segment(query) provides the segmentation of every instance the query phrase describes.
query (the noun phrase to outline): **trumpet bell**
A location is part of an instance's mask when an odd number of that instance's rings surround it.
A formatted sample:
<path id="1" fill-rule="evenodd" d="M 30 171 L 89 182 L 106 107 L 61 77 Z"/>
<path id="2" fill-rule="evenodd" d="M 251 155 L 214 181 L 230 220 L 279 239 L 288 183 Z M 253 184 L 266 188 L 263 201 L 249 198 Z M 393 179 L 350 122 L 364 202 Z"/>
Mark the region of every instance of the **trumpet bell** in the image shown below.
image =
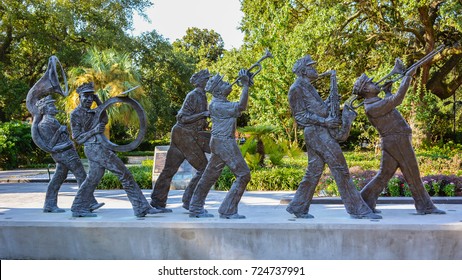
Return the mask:
<path id="1" fill-rule="evenodd" d="M 391 72 L 393 75 L 396 74 L 404 74 L 406 70 L 406 68 L 404 64 L 400 58 L 396 58 L 394 66 Z"/>
<path id="2" fill-rule="evenodd" d="M 389 77 L 390 77 L 397 74 L 402 75 L 404 75 L 406 68 L 404 64 L 400 58 L 396 58 L 395 61 L 395 63 L 393 69 L 384 77 L 377 82 L 375 83 L 378 85 Z"/>

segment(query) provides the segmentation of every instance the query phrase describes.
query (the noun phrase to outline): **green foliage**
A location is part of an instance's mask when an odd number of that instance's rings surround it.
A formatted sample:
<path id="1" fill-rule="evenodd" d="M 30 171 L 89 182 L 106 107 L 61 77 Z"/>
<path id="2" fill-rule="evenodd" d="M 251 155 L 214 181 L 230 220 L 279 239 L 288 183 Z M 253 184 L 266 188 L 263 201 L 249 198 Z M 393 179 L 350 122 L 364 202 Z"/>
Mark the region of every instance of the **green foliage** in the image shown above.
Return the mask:
<path id="1" fill-rule="evenodd" d="M 31 164 L 44 163 L 53 162 L 49 156 L 38 148 L 33 143 L 31 135 L 31 128 L 29 124 L 16 121 L 0 123 L 0 169 L 12 169 Z"/>
<path id="2" fill-rule="evenodd" d="M 277 168 L 257 169 L 252 171 L 251 175 L 251 179 L 246 189 L 249 191 L 263 191 L 261 190 L 270 191 L 296 190 L 303 176 L 305 170 L 301 169 L 288 167 L 279 167 Z M 215 190 L 229 190 L 234 179 L 234 176 L 227 167 L 226 167 L 215 185 Z"/>
<path id="3" fill-rule="evenodd" d="M 284 149 L 281 145 L 277 145 L 275 141 L 272 137 L 272 133 L 273 133 L 277 130 L 274 126 L 266 125 L 260 125 L 258 126 L 248 126 L 238 129 L 239 132 L 247 137 L 246 142 L 241 147 L 241 151 L 251 168 L 254 169 L 259 166 L 261 167 L 265 166 L 265 161 L 267 153 L 271 162 L 274 165 L 280 164 L 281 160 L 284 155 Z"/>
<path id="4" fill-rule="evenodd" d="M 191 27 L 186 30 L 186 35 L 181 38 L 180 40 L 176 40 L 173 44 L 174 48 L 189 55 L 195 59 L 195 63 L 198 70 L 203 69 L 210 67 L 212 63 L 216 62 L 223 55 L 224 49 L 224 43 L 221 35 L 213 30 L 204 29 L 200 29 L 195 27 Z"/>
<path id="5" fill-rule="evenodd" d="M 0 61 L 2 76 L 7 77 L 10 87 L 5 91 L 6 87 L 0 86 L 3 96 L 8 102 L 7 106 L 18 105 L 18 101 L 24 101 L 26 92 L 24 85 L 30 87 L 42 76 L 49 57 L 56 54 L 66 69 L 79 65 L 82 56 L 88 48 L 108 49 L 112 48 L 118 51 L 131 51 L 133 39 L 128 35 L 127 31 L 132 28 L 133 13 L 137 12 L 143 15 L 143 10 L 152 5 L 151 1 L 143 0 L 118 1 L 114 0 L 79 1 L 55 1 L 51 0 L 37 1 L 2 0 L 0 4 Z M 11 116 L 19 119 L 28 114 L 24 107 L 16 106 L 10 109 L 21 109 L 21 115 L 18 111 L 10 112 Z"/>
<path id="6" fill-rule="evenodd" d="M 148 120 L 148 132 L 146 138 L 151 141 L 168 139 L 170 130 L 176 121 L 175 117 L 182 104 L 187 93 L 194 88 L 189 81 L 196 68 L 193 57 L 189 54 L 181 50 L 177 50 L 164 38 L 155 31 L 146 33 L 143 33 L 140 37 L 136 39 L 136 47 L 132 50 L 135 61 L 139 68 L 142 78 L 142 84 L 146 94 L 146 101 L 144 106 Z M 169 143 L 169 139 L 163 142 Z"/>
<path id="7" fill-rule="evenodd" d="M 245 0 L 241 2 L 244 15 L 241 25 L 243 31 L 245 44 L 239 55 L 233 54 L 230 60 L 237 64 L 242 64 L 242 59 L 250 65 L 268 47 L 275 57 L 265 62 L 261 74 L 255 78 L 255 85 L 252 89 L 249 111 L 250 124 L 271 124 L 279 127 L 278 138 L 288 139 L 292 142 L 299 142 L 299 135 L 291 117 L 287 100 L 287 92 L 295 77 L 290 71 L 295 60 L 306 54 L 310 54 L 317 62 L 317 66 L 320 72 L 329 69 L 337 70 L 339 85 L 339 91 L 343 101 L 349 97 L 353 83 L 360 74 L 364 72 L 373 77 L 383 77 L 392 69 L 395 58 L 400 57 L 408 66 L 422 57 L 436 45 L 445 43 L 449 48 L 433 61 L 420 69 L 420 75 L 408 94 L 416 97 L 419 103 L 413 103 L 412 110 L 421 110 L 417 116 L 423 123 L 419 124 L 423 136 L 430 141 L 435 141 L 448 132 L 449 124 L 448 111 L 441 110 L 443 105 L 435 100 L 435 96 L 444 99 L 460 91 L 460 78 L 462 74 L 462 64 L 460 60 L 461 48 L 451 44 L 462 39 L 461 18 L 462 5 L 458 0 L 445 1 L 437 5 L 430 1 L 404 1 L 383 3 L 379 1 L 320 1 L 310 0 L 294 1 L 272 0 Z M 360 113 L 353 125 L 352 137 L 345 145 L 351 148 L 359 147 L 362 142 L 372 148 L 378 144 L 378 135 L 360 108 Z M 328 81 L 320 81 L 318 88 L 323 98 L 327 97 Z M 415 115 L 411 114 L 407 120 L 413 125 Z M 226 52 L 223 60 L 228 61 Z M 437 63 L 439 67 L 430 67 Z"/>
<path id="8" fill-rule="evenodd" d="M 402 192 L 401 191 L 401 184 L 402 184 L 401 180 L 397 177 L 392 177 L 394 178 L 390 179 L 387 185 L 388 193 L 393 197 L 397 197 L 401 196 Z"/>
<path id="9" fill-rule="evenodd" d="M 140 166 L 129 166 L 128 168 L 132 174 L 136 182 L 137 182 L 141 189 L 152 189 L 152 166 L 146 166 L 142 165 Z M 108 171 L 106 171 L 98 186 L 98 189 L 122 189 L 122 185 L 116 175 Z"/>
<path id="10" fill-rule="evenodd" d="M 222 173 L 215 184 L 214 187 L 215 190 L 229 190 L 231 186 L 235 179 L 235 177 L 233 173 L 230 170 L 228 166 L 227 166 L 223 169 Z"/>
<path id="11" fill-rule="evenodd" d="M 322 196 L 339 197 L 340 195 L 335 181 L 333 177 L 331 176 L 326 175 L 321 178 L 317 191 L 318 195 Z"/>
<path id="12" fill-rule="evenodd" d="M 6 122 L 12 120 L 20 120 L 25 119 L 25 115 L 26 111 L 24 104 L 22 104 L 25 98 L 25 94 L 17 94 L 27 92 L 28 88 L 24 82 L 20 80 L 16 80 L 9 78 L 3 70 L 3 65 L 0 61 L 0 122 Z"/>
<path id="13" fill-rule="evenodd" d="M 455 195 L 455 184 L 451 183 L 443 187 L 443 191 L 445 195 L 445 196 L 450 197 L 454 197 Z"/>
<path id="14" fill-rule="evenodd" d="M 261 157 L 261 156 L 262 155 L 254 153 L 256 154 L 247 153 L 244 157 L 246 161 L 246 162 L 251 170 L 255 170 L 259 168 L 260 167 Z"/>

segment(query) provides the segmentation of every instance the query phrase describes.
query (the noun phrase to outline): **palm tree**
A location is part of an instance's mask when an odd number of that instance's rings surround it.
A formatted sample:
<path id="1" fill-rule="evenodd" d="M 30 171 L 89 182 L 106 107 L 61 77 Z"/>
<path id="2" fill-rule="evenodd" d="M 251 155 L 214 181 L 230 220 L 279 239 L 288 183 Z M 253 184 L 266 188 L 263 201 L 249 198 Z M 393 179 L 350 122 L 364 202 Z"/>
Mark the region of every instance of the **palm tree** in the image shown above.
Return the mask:
<path id="1" fill-rule="evenodd" d="M 103 102 L 111 97 L 116 96 L 128 89 L 140 84 L 141 77 L 137 72 L 131 59 L 128 53 L 119 53 L 111 49 L 100 51 L 94 47 L 84 56 L 81 67 L 74 68 L 69 71 L 69 79 L 70 87 L 74 89 L 65 101 L 64 106 L 65 110 L 68 114 L 79 104 L 78 95 L 75 90 L 80 85 L 86 82 L 94 81 L 96 93 Z M 119 123 L 132 128 L 137 122 L 137 114 L 130 106 L 122 103 L 118 103 L 109 107 L 106 111 L 108 114 L 109 122 L 104 135 L 109 138 L 109 131 L 112 124 Z M 143 103 L 144 92 L 139 88 L 130 92 L 130 96 L 142 103 Z"/>
<path id="2" fill-rule="evenodd" d="M 249 136 L 247 140 L 246 139 L 247 143 L 251 143 L 252 141 L 256 141 L 256 154 L 260 156 L 258 158 L 259 160 L 259 166 L 264 167 L 264 160 L 266 155 L 265 146 L 265 141 L 272 141 L 270 135 L 278 129 L 274 126 L 270 125 L 257 125 L 255 126 L 248 126 L 238 129 L 239 132 Z M 246 152 L 244 150 L 244 155 Z"/>

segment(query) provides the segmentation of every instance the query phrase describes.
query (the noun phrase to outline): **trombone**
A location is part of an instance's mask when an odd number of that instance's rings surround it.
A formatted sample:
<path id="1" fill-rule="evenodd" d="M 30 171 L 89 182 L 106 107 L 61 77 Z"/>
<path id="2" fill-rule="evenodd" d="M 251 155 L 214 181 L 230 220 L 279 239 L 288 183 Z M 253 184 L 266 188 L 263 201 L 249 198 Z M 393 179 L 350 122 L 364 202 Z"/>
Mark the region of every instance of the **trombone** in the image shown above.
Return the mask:
<path id="1" fill-rule="evenodd" d="M 382 89 L 387 86 L 391 83 L 393 83 L 403 78 L 405 75 L 410 69 L 417 68 L 430 61 L 435 56 L 442 51 L 445 47 L 444 45 L 440 45 L 440 46 L 432 51 L 416 62 L 409 67 L 407 68 L 405 67 L 403 62 L 398 58 L 396 58 L 394 66 L 392 70 L 386 76 L 379 80 L 376 84 L 378 86 Z M 385 80 L 388 78 L 399 73 L 399 76 L 394 78 L 395 79 Z"/>
<path id="2" fill-rule="evenodd" d="M 387 86 L 403 78 L 407 72 L 411 69 L 419 67 L 428 62 L 445 48 L 445 45 L 441 45 L 413 64 L 410 67 L 406 68 L 400 58 L 396 58 L 394 66 L 392 70 L 384 77 L 374 84 L 376 84 L 382 90 Z M 360 107 L 365 102 L 363 101 L 356 105 L 355 107 L 354 102 L 358 100 L 359 96 L 353 94 L 345 103 L 345 105 L 354 110 Z M 395 75 L 398 74 L 398 76 L 392 79 L 386 80 L 390 77 Z"/>
<path id="3" fill-rule="evenodd" d="M 249 78 L 251 79 L 259 73 L 262 69 L 262 67 L 261 62 L 266 59 L 269 58 L 273 58 L 273 56 L 269 50 L 266 50 L 265 54 L 255 63 L 248 69 L 246 70 L 250 73 Z M 239 77 L 230 85 L 232 86 L 237 83 L 240 87 L 241 86 L 240 79 L 240 77 Z M 251 70 L 252 70 L 257 67 L 259 68 L 254 72 L 252 74 Z"/>

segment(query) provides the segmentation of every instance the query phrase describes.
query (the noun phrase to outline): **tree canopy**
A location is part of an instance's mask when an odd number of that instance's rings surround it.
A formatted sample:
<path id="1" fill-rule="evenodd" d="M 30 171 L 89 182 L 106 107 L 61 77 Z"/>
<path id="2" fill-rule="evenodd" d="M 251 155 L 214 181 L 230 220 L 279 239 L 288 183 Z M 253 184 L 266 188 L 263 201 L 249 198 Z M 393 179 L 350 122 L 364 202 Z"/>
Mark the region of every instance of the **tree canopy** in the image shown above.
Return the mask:
<path id="1" fill-rule="evenodd" d="M 385 76 L 393 66 L 396 57 L 400 57 L 407 67 L 441 44 L 447 47 L 430 62 L 422 66 L 401 110 L 410 121 L 423 122 L 420 126 L 431 139 L 443 138 L 460 121 L 461 109 L 457 104 L 461 95 L 462 73 L 462 2 L 458 0 L 343 1 L 327 0 L 241 0 L 241 9 L 244 15 L 240 27 L 244 35 L 244 44 L 238 49 L 225 50 L 222 36 L 214 31 L 191 26 L 182 38 L 171 44 L 154 30 L 135 37 L 130 35 L 134 12 L 141 14 L 156 1 L 142 0 L 106 0 L 86 1 L 52 0 L 26 0 L 22 1 L 4 0 L 0 5 L 0 122 L 16 119 L 25 120 L 28 115 L 24 102 L 27 91 L 43 73 L 48 59 L 52 55 L 57 55 L 66 70 L 81 69 L 76 74 L 85 76 L 83 69 L 95 69 L 104 60 L 109 80 L 99 79 L 101 88 L 125 88 L 123 81 L 133 85 L 140 83 L 143 105 L 147 111 L 149 126 L 147 138 L 152 140 L 166 137 L 175 121 L 175 116 L 185 96 L 192 88 L 189 79 L 195 71 L 207 68 L 213 73 L 220 72 L 231 82 L 237 77 L 239 69 L 250 67 L 269 49 L 275 57 L 262 62 L 262 71 L 254 78 L 255 84 L 250 91 L 251 96 L 248 109 L 239 122 L 243 125 L 271 125 L 277 127 L 277 137 L 299 144 L 301 135 L 293 121 L 287 100 L 287 93 L 296 76 L 291 71 L 294 61 L 308 53 L 316 60 L 319 72 L 336 69 L 339 82 L 339 91 L 344 102 L 350 96 L 353 83 L 363 72 L 377 78 Z M 353 138 L 360 134 L 369 139 L 373 137 L 361 111 L 354 125 Z M 328 79 L 319 81 L 320 92 L 325 98 Z M 103 59 L 112 52 L 113 57 L 123 58 L 119 62 Z M 117 76 L 109 71 L 112 67 L 127 74 Z M 237 97 L 240 91 L 236 87 L 230 98 Z"/>

